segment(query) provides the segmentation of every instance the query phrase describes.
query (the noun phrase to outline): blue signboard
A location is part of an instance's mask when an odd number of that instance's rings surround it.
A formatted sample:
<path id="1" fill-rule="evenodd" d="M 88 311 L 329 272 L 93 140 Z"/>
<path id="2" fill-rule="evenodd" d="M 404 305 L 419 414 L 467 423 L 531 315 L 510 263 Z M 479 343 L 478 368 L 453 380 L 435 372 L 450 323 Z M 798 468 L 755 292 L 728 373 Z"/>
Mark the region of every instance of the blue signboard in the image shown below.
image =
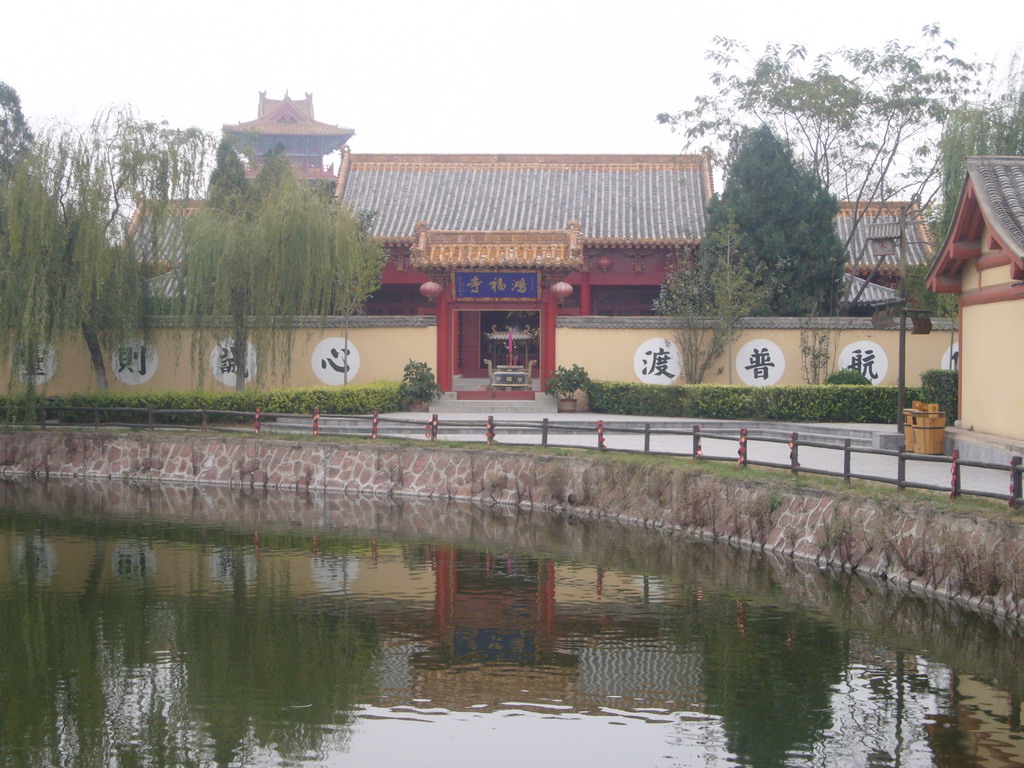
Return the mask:
<path id="1" fill-rule="evenodd" d="M 456 300 L 477 299 L 492 299 L 538 300 L 540 295 L 538 272 L 500 272 L 456 271 L 455 276 L 455 296 Z"/>

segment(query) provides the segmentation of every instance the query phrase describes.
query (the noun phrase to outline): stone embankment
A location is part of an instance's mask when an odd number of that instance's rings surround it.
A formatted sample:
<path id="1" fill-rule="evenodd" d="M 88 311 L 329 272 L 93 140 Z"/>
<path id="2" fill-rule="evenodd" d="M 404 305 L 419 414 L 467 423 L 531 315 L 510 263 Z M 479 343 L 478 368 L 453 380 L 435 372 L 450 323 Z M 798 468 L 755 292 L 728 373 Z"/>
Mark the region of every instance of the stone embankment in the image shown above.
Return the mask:
<path id="1" fill-rule="evenodd" d="M 868 501 L 852 494 L 822 492 L 777 481 L 721 476 L 687 460 L 653 461 L 606 454 L 569 457 L 510 451 L 360 443 L 301 442 L 240 437 L 47 431 L 0 432 L 0 474 L 100 478 L 132 481 L 289 489 L 299 492 L 344 491 L 378 495 L 470 500 L 536 509 L 718 539 L 842 569 L 868 573 L 1016 621 L 1024 620 L 1024 529 L 1016 524 L 943 512 L 934 507 L 900 501 Z"/>

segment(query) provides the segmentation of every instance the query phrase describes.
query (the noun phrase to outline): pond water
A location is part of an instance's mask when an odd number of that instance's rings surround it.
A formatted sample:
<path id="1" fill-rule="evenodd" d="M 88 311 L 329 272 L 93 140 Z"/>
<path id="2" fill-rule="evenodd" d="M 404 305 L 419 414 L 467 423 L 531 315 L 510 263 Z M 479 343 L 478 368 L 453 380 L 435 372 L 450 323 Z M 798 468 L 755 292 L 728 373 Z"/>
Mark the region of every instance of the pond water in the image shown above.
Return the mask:
<path id="1" fill-rule="evenodd" d="M 620 526 L 549 515 L 425 502 L 75 482 L 4 481 L 0 483 L 0 766 L 397 766 L 726 766 L 978 766 L 1022 763 L 1020 638 L 989 620 L 873 583 L 753 553 Z"/>

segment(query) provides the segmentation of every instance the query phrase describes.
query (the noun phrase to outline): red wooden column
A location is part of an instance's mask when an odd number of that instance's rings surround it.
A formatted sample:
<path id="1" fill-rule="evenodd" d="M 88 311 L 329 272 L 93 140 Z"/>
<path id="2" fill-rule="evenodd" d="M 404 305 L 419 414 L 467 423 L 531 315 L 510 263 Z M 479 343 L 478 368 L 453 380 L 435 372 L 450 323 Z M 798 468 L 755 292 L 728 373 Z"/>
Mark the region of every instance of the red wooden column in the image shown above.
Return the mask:
<path id="1" fill-rule="evenodd" d="M 583 273 L 579 288 L 580 292 L 579 299 L 579 314 L 582 316 L 588 316 L 593 314 L 591 304 L 591 275 L 589 271 Z"/>
<path id="2" fill-rule="evenodd" d="M 541 310 L 541 352 L 540 379 L 541 387 L 555 370 L 555 331 L 558 306 L 558 299 L 548 287 L 546 291 L 546 300 Z"/>
<path id="3" fill-rule="evenodd" d="M 450 297 L 447 290 L 443 290 L 437 297 L 436 331 L 437 335 L 437 379 L 439 388 L 443 391 L 448 392 L 452 391 L 452 314 Z"/>

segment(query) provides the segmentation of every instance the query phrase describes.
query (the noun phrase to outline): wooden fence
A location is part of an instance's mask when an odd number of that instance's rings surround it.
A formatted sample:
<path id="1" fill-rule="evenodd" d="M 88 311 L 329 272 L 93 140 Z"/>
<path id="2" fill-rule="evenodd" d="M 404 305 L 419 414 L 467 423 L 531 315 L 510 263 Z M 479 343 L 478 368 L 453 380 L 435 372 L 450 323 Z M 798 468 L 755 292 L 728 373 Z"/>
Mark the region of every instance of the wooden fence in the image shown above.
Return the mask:
<path id="1" fill-rule="evenodd" d="M 347 415 L 295 414 L 206 410 L 98 407 L 41 406 L 37 410 L 39 428 L 68 424 L 98 428 L 162 428 L 258 432 L 264 430 L 357 436 L 369 439 L 413 437 L 433 441 L 440 439 L 482 441 L 490 445 L 501 439 L 501 443 L 613 450 L 617 452 L 688 457 L 696 461 L 730 461 L 740 469 L 749 465 L 789 470 L 794 476 L 804 473 L 841 477 L 848 484 L 853 478 L 894 485 L 899 489 L 911 488 L 947 492 L 952 500 L 964 495 L 1002 499 L 1014 507 L 1022 505 L 1022 458 L 1014 455 L 1007 464 L 962 460 L 955 449 L 951 456 L 916 454 L 898 450 L 852 446 L 849 437 L 841 443 L 804 439 L 795 431 L 783 437 L 748 436 L 748 429 L 705 431 L 698 424 L 683 430 L 645 424 L 642 428 L 603 421 L 509 420 L 443 420 L 436 414 L 423 418 L 370 415 Z M 985 488 L 962 488 L 964 468 L 1000 473 L 1007 479 L 1007 493 Z M 949 468 L 949 484 L 945 485 L 912 480 L 907 477 L 907 466 L 913 463 L 943 464 Z M 895 476 L 852 471 L 853 458 L 860 456 L 894 457 L 896 464 Z M 800 453 L 804 448 L 841 452 L 842 470 L 801 464 Z M 764 456 L 763 447 L 780 444 L 788 448 L 788 461 L 773 461 Z M 735 453 L 708 453 L 704 441 L 723 441 L 735 444 Z M 608 447 L 609 437 L 630 436 L 637 447 Z M 666 438 L 676 438 L 677 443 L 665 448 Z M 652 444 L 656 439 L 664 445 L 656 449 Z M 558 439 L 572 435 L 572 442 Z M 524 441 L 515 439 L 524 435 L 530 438 Z"/>

